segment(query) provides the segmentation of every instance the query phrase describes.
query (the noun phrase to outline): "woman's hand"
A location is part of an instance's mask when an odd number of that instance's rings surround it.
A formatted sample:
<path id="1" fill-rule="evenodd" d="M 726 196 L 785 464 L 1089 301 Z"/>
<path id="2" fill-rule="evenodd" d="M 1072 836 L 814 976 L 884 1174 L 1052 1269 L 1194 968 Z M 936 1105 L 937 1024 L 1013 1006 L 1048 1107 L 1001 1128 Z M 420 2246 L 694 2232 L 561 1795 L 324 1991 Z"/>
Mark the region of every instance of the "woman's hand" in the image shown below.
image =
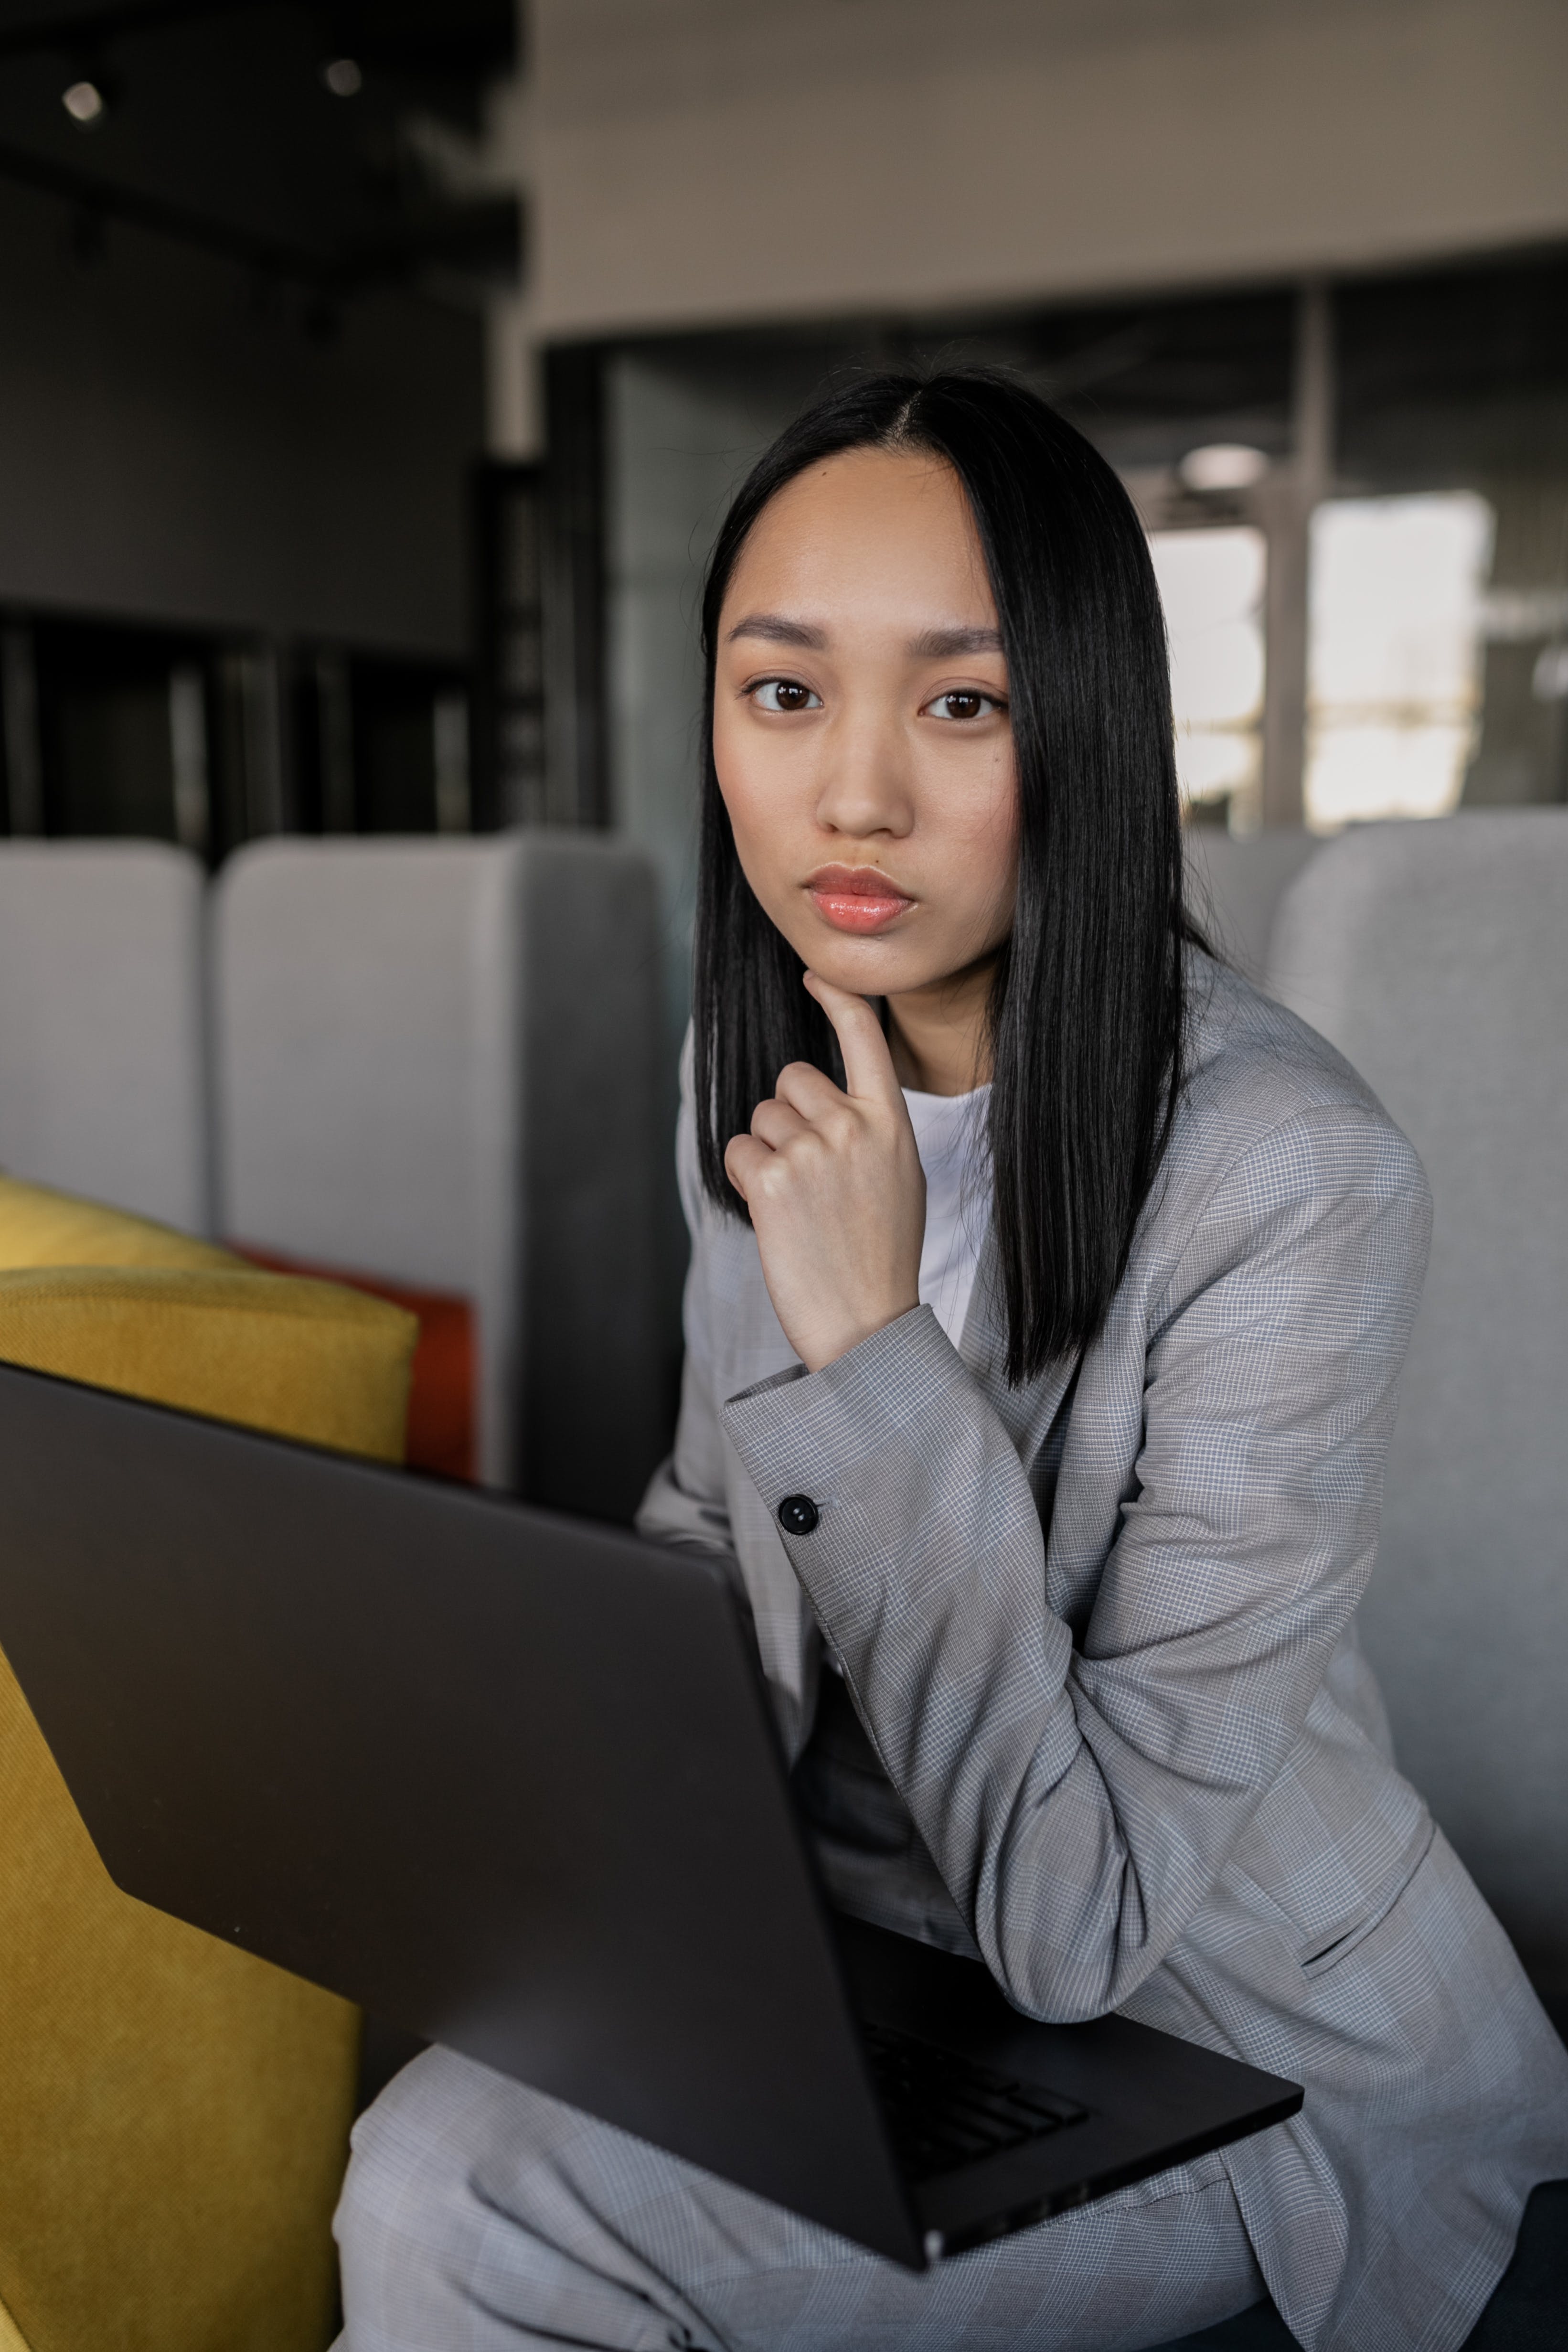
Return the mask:
<path id="1" fill-rule="evenodd" d="M 747 1135 L 733 1137 L 726 1151 L 726 1173 L 750 1210 L 768 1291 L 784 1332 L 808 1370 L 814 1372 L 916 1305 L 925 1209 L 925 1180 L 908 1113 L 880 1024 L 867 1002 L 807 972 L 805 983 L 827 1013 L 838 1036 L 847 1079 L 847 1093 L 809 1064 L 792 1063 L 779 1075 L 776 1096 L 758 1105 Z"/>

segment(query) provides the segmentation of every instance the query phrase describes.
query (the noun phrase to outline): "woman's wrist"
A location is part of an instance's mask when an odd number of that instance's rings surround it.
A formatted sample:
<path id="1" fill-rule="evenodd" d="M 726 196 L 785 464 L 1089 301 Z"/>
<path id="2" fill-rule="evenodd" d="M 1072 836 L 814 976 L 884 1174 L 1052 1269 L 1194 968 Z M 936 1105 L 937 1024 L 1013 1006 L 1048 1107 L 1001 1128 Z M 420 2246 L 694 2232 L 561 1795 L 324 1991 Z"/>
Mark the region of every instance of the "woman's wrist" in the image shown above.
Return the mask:
<path id="1" fill-rule="evenodd" d="M 799 1335 L 794 1341 L 797 1352 L 809 1373 L 817 1373 L 852 1351 L 859 1346 L 915 1308 L 919 1303 L 917 1296 L 912 1296 L 882 1310 L 858 1316 L 829 1316 Z"/>

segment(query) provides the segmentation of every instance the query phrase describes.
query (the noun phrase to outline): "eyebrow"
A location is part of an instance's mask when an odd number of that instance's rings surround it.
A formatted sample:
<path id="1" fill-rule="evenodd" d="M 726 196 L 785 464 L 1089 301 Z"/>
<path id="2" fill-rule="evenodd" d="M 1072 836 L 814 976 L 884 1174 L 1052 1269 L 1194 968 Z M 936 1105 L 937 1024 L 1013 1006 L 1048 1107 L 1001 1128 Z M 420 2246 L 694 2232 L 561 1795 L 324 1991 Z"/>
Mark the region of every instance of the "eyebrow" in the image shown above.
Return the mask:
<path id="1" fill-rule="evenodd" d="M 779 614 L 760 613 L 748 615 L 735 625 L 727 634 L 727 642 L 734 642 L 742 637 L 749 637 L 815 650 L 824 649 L 826 643 L 826 634 L 819 627 Z"/>
<path id="2" fill-rule="evenodd" d="M 910 641 L 909 650 L 915 658 L 940 660 L 969 654 L 1003 652 L 1000 631 L 989 626 L 957 626 L 927 631 Z M 814 650 L 826 647 L 826 633 L 819 626 L 776 614 L 759 613 L 745 616 L 727 632 L 727 643 L 747 637 Z"/>
<path id="3" fill-rule="evenodd" d="M 910 650 L 917 657 L 926 659 L 946 659 L 967 654 L 1002 653 L 1003 647 L 999 631 L 991 626 L 937 629 L 927 632 L 912 641 Z"/>

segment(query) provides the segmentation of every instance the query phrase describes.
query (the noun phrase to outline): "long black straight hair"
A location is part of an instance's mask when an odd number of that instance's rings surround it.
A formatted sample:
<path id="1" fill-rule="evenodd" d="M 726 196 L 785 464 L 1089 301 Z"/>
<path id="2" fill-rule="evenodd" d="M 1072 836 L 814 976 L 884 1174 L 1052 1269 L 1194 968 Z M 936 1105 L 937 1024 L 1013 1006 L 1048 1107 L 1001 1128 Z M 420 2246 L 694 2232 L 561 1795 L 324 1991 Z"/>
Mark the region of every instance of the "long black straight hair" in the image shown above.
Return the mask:
<path id="1" fill-rule="evenodd" d="M 722 606 L 742 545 L 768 502 L 805 467 L 854 448 L 925 451 L 951 465 L 966 489 L 987 563 L 1006 654 L 1019 803 L 1019 861 L 1014 926 L 998 958 L 988 1013 L 993 1072 L 988 1137 L 1008 1338 L 1007 1375 L 1015 1385 L 1089 1343 L 1103 1328 L 1168 1136 L 1182 1071 L 1185 1016 L 1182 855 L 1166 626 L 1145 536 L 1117 475 L 1084 437 L 1025 385 L 991 372 L 868 375 L 818 400 L 773 443 L 740 487 L 716 540 L 705 584 L 706 747 L 695 967 L 695 1101 L 703 1187 L 725 1213 L 747 1215 L 723 1169 L 724 1150 L 792 1059 L 842 1076 L 831 1025 L 802 984 L 803 962 L 759 907 L 740 866 L 712 752 L 716 658 Z"/>

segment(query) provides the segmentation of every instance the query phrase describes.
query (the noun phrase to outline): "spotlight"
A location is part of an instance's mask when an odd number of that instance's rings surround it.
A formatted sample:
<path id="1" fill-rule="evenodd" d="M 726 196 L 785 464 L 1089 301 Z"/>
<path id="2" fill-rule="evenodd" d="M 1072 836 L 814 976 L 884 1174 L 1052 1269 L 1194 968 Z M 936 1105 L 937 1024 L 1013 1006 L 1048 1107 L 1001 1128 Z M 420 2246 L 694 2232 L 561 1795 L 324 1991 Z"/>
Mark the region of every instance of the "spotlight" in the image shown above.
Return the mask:
<path id="1" fill-rule="evenodd" d="M 62 93 L 62 104 L 75 123 L 82 129 L 93 128 L 99 123 L 107 110 L 107 99 L 99 84 L 94 79 L 83 78 L 72 82 Z"/>
<path id="2" fill-rule="evenodd" d="M 1239 444 L 1212 444 L 1197 447 L 1183 457 L 1178 470 L 1183 484 L 1190 490 L 1200 493 L 1243 490 L 1254 487 L 1269 470 L 1269 461 L 1264 453 L 1250 446 Z"/>
<path id="3" fill-rule="evenodd" d="M 329 91 L 335 96 L 346 99 L 358 95 L 363 85 L 362 70 L 357 60 L 348 56 L 329 61 L 322 69 L 322 79 Z"/>

